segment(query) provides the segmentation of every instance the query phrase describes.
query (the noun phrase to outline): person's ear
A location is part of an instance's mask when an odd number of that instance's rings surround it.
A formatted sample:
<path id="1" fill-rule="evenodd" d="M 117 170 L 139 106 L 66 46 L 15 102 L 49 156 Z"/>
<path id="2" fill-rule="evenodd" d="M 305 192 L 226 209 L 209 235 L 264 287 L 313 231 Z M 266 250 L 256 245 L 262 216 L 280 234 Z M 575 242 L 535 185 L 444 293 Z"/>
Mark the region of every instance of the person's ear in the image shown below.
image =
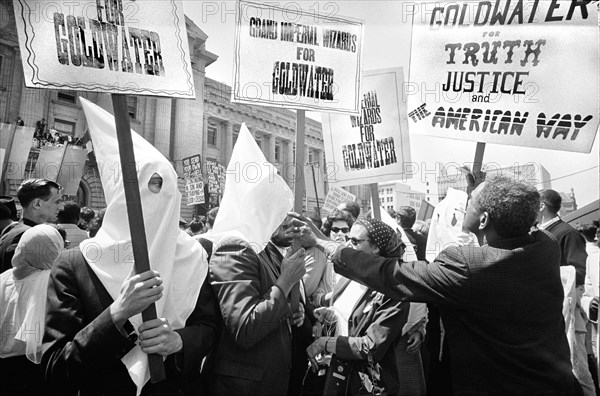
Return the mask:
<path id="1" fill-rule="evenodd" d="M 491 218 L 490 214 L 486 211 L 485 211 L 481 213 L 479 217 L 479 227 L 477 227 L 481 230 L 483 230 L 489 227 L 491 223 Z"/>
<path id="2" fill-rule="evenodd" d="M 542 202 L 540 202 L 540 212 L 543 212 L 546 207 L 546 204 Z"/>
<path id="3" fill-rule="evenodd" d="M 41 199 L 39 198 L 35 198 L 31 203 L 30 207 L 34 209 L 39 209 L 41 206 Z"/>
<path id="4" fill-rule="evenodd" d="M 371 244 L 372 250 L 373 250 L 373 254 L 378 255 L 380 250 L 379 247 L 373 244 Z"/>

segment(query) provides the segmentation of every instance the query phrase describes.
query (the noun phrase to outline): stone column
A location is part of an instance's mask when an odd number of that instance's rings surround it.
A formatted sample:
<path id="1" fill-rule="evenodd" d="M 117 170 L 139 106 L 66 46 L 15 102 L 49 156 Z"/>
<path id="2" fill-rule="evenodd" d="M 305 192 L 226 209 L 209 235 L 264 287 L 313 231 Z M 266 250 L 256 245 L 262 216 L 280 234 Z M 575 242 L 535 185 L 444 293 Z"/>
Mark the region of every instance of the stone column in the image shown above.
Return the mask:
<path id="1" fill-rule="evenodd" d="M 286 181 L 291 189 L 294 190 L 295 182 L 295 160 L 294 156 L 293 147 L 294 141 L 290 140 L 285 140 L 285 150 L 284 161 L 282 169 L 283 176 Z"/>
<path id="2" fill-rule="evenodd" d="M 171 99 L 161 98 L 157 98 L 156 102 L 155 117 L 155 124 L 154 145 L 165 157 L 169 158 L 170 150 L 170 139 L 171 117 Z"/>
<path id="3" fill-rule="evenodd" d="M 145 100 L 144 116 L 143 125 L 143 136 L 148 142 L 153 143 L 155 134 L 155 122 L 156 118 L 155 114 L 157 97 L 146 97 Z"/>
<path id="4" fill-rule="evenodd" d="M 203 135 L 203 125 L 194 123 L 192 121 L 191 107 L 192 101 L 185 99 L 175 99 L 175 118 L 173 135 L 173 145 L 172 149 L 173 155 L 173 159 L 178 160 L 193 155 L 201 153 L 203 145 L 202 139 Z M 204 120 L 203 117 L 199 119 Z"/>
<path id="5" fill-rule="evenodd" d="M 268 153 L 267 158 L 271 163 L 275 163 L 278 162 L 275 157 L 275 152 L 276 136 L 272 135 L 268 137 Z"/>
<path id="6" fill-rule="evenodd" d="M 96 104 L 101 107 L 105 110 L 114 115 L 114 111 L 113 107 L 111 94 L 107 93 L 99 93 L 97 99 Z"/>
<path id="7" fill-rule="evenodd" d="M 224 144 L 224 148 L 221 152 L 223 153 L 222 158 L 222 162 L 224 166 L 227 166 L 231 157 L 233 148 L 233 122 L 229 121 L 225 123 Z"/>

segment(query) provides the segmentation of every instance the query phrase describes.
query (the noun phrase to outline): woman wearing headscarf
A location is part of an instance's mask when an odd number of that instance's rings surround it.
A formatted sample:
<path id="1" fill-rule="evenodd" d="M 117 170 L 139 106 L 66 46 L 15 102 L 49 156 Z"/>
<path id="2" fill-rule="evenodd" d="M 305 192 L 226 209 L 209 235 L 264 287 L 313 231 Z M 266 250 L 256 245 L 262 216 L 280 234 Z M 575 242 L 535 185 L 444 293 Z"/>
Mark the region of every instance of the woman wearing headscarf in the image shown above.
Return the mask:
<path id="1" fill-rule="evenodd" d="M 16 249 L 12 261 L 13 268 L 0 275 L 0 372 L 2 376 L 0 383 L 0 394 L 40 394 L 43 388 L 40 366 L 35 365 L 40 363 L 48 281 L 51 267 L 63 249 L 64 242 L 57 229 L 47 224 L 42 224 L 28 229 L 23 235 Z"/>
<path id="2" fill-rule="evenodd" d="M 330 337 L 320 337 L 306 349 L 313 368 L 318 366 L 316 355 L 332 354 L 341 362 L 349 363 L 350 369 L 345 392 L 348 395 L 361 393 L 405 395 L 420 395 L 425 394 L 424 376 L 418 347 L 408 345 L 409 329 L 405 327 L 409 318 L 410 303 L 393 301 L 382 294 L 344 277 L 336 284 L 332 299 L 332 308 L 317 310 L 318 317 L 325 322 L 335 322 L 335 335 Z M 354 223 L 348 237 L 347 246 L 372 254 L 388 258 L 401 258 L 404 247 L 396 232 L 388 225 L 378 220 L 362 219 Z M 370 265 L 367 260 L 363 265 Z"/>

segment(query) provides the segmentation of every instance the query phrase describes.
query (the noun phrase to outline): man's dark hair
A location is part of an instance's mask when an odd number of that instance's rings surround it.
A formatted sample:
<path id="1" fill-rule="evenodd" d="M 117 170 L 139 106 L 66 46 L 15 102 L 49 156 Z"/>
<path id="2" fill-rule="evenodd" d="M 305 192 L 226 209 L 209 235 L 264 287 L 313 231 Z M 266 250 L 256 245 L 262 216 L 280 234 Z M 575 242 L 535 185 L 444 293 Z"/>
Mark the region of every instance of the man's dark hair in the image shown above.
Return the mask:
<path id="1" fill-rule="evenodd" d="M 540 204 L 540 195 L 534 187 L 528 184 L 514 180 L 508 177 L 502 176 L 494 176 L 487 179 L 482 189 L 477 196 L 473 203 L 478 210 L 488 212 L 491 218 L 492 225 L 500 237 L 508 238 L 526 235 L 534 224 L 536 220 Z"/>
<path id="2" fill-rule="evenodd" d="M 0 196 L 0 203 L 7 207 L 11 214 L 11 219 L 15 221 L 18 221 L 19 217 L 18 218 L 18 213 L 15 201 L 13 197 L 11 196 Z"/>
<path id="3" fill-rule="evenodd" d="M 17 196 L 22 207 L 28 207 L 34 199 L 39 198 L 45 200 L 45 201 L 49 199 L 52 193 L 52 187 L 60 191 L 60 185 L 48 179 L 27 179 L 21 184 L 17 191 Z"/>
<path id="4" fill-rule="evenodd" d="M 58 223 L 69 224 L 78 224 L 80 216 L 80 205 L 73 201 L 67 201 L 63 203 L 64 208 L 57 214 Z"/>
<path id="5" fill-rule="evenodd" d="M 1 203 L 0 204 L 0 220 L 12 220 L 12 215 L 10 209 L 5 205 Z"/>
<path id="6" fill-rule="evenodd" d="M 346 211 L 350 213 L 354 218 L 355 220 L 359 217 L 360 213 L 360 207 L 357 202 L 353 201 L 349 201 L 339 205 L 339 210 Z"/>
<path id="7" fill-rule="evenodd" d="M 403 229 L 410 228 L 413 226 L 416 220 L 416 210 L 409 206 L 401 206 L 396 213 L 398 218 L 400 219 L 400 224 Z"/>
<path id="8" fill-rule="evenodd" d="M 577 229 L 584 237 L 588 242 L 594 242 L 596 238 L 596 235 L 598 228 L 595 224 L 585 224 L 578 226 Z"/>
<path id="9" fill-rule="evenodd" d="M 96 236 L 97 232 L 98 232 L 102 225 L 104 216 L 106 211 L 107 210 L 103 209 L 99 211 L 98 211 L 95 216 L 89 224 L 88 229 L 89 235 L 91 238 Z"/>
<path id="10" fill-rule="evenodd" d="M 555 214 L 559 212 L 561 208 L 562 200 L 561 196 L 557 191 L 550 189 L 546 189 L 541 192 L 541 202 L 545 204 L 549 211 Z"/>
<path id="11" fill-rule="evenodd" d="M 95 212 L 92 208 L 85 206 L 81 208 L 79 218 L 80 216 L 80 219 L 86 222 L 90 222 L 94 217 L 95 216 Z"/>
<path id="12" fill-rule="evenodd" d="M 196 218 L 194 218 L 189 224 L 189 230 L 195 234 L 199 232 L 203 229 L 204 225 L 200 219 Z"/>
<path id="13" fill-rule="evenodd" d="M 214 207 L 208 211 L 206 215 L 207 219 L 207 222 L 211 228 L 214 226 L 214 223 L 218 213 L 219 207 Z"/>

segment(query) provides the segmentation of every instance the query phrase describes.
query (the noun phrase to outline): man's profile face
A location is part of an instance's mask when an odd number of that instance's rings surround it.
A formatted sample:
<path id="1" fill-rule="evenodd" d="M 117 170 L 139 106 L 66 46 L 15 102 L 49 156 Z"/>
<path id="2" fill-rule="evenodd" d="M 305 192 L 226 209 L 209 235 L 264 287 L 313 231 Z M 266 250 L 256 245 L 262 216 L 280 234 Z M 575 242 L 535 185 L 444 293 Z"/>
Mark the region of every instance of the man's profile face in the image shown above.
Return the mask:
<path id="1" fill-rule="evenodd" d="M 484 186 L 485 182 L 479 185 L 476 189 L 472 191 L 470 199 L 467 208 L 464 220 L 463 226 L 473 233 L 478 235 L 482 232 L 479 228 L 480 222 L 480 216 L 482 212 L 478 209 L 475 203 Z"/>
<path id="2" fill-rule="evenodd" d="M 40 217 L 44 222 L 56 222 L 58 213 L 64 208 L 62 202 L 62 198 L 58 189 L 54 188 L 51 188 L 51 195 L 47 200 L 39 199 L 39 203 Z"/>

